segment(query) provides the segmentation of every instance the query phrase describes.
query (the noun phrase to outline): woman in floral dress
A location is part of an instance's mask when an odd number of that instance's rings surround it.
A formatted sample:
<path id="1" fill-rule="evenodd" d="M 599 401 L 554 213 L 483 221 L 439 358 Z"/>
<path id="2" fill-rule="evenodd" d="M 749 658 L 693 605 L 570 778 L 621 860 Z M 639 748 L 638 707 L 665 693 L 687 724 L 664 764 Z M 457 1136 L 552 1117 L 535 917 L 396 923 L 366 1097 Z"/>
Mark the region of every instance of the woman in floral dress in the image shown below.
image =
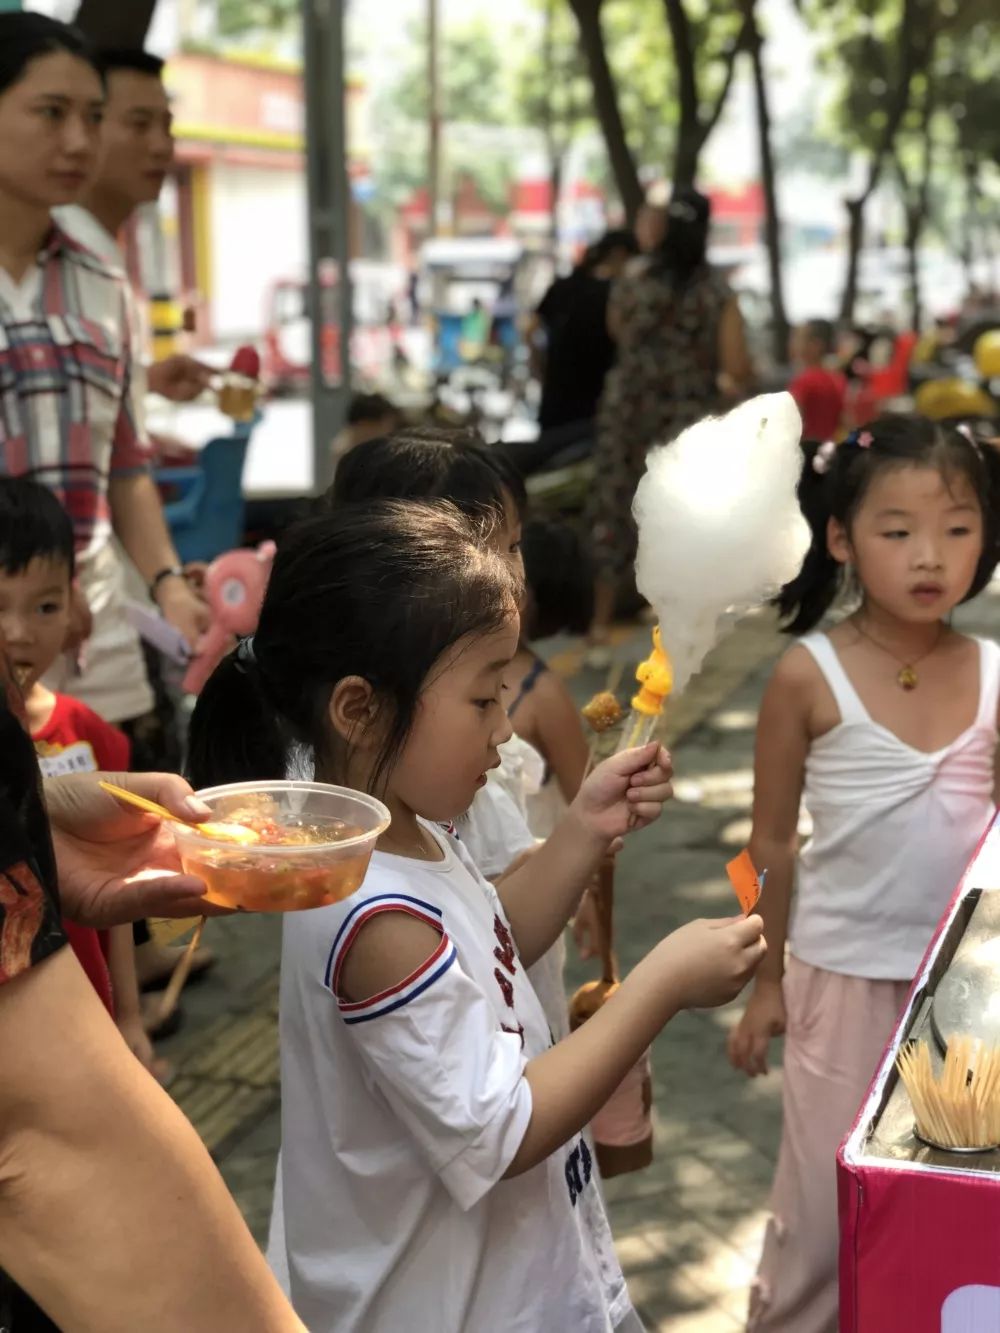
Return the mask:
<path id="1" fill-rule="evenodd" d="M 595 485 L 590 513 L 596 579 L 594 616 L 589 637 L 595 666 L 606 651 L 617 591 L 635 556 L 636 535 L 630 508 L 650 446 L 669 441 L 701 417 L 721 409 L 726 399 L 738 397 L 749 383 L 751 371 L 739 306 L 725 279 L 706 262 L 710 209 L 708 198 L 693 189 L 676 190 L 668 207 L 666 231 L 656 250 L 635 265 L 613 287 L 607 322 L 618 347 L 618 360 L 607 379 L 599 411 Z"/>

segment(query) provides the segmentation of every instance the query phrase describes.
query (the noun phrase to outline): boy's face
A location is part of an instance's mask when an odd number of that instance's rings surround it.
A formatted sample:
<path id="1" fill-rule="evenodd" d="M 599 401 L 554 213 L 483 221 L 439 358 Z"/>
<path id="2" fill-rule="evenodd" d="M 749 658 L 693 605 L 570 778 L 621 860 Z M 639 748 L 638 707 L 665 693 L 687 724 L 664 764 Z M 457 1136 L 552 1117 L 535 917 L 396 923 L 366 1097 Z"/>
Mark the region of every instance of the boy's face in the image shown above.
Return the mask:
<path id="1" fill-rule="evenodd" d="M 40 556 L 32 559 L 27 567 L 15 574 L 0 570 L 0 629 L 6 642 L 8 654 L 19 684 L 26 695 L 58 658 L 66 638 L 70 622 L 71 581 L 68 565 L 57 557 Z"/>

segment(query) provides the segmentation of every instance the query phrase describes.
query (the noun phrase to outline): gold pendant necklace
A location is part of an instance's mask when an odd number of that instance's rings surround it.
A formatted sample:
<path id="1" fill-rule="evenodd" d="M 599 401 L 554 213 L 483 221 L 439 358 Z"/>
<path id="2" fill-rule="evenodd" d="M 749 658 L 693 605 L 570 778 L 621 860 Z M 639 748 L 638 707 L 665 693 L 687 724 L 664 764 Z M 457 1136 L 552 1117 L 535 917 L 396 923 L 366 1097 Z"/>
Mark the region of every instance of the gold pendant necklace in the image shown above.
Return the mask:
<path id="1" fill-rule="evenodd" d="M 901 665 L 896 677 L 897 683 L 905 692 L 910 692 L 917 688 L 920 680 L 915 669 L 917 665 L 931 655 L 939 646 L 945 627 L 941 626 L 937 637 L 932 645 L 927 651 L 911 661 L 906 661 L 893 652 L 882 644 L 861 627 L 857 621 L 852 621 L 857 633 L 870 642 L 877 648 Z"/>

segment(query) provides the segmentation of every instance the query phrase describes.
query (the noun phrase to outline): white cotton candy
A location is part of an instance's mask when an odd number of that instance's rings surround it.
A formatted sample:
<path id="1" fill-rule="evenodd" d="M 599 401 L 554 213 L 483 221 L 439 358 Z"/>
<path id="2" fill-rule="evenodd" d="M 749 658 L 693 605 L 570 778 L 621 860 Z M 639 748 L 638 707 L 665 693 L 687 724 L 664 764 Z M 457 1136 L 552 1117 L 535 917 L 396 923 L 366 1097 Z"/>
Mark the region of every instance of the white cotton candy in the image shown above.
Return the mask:
<path id="1" fill-rule="evenodd" d="M 708 418 L 685 430 L 675 441 L 651 451 L 632 506 L 639 533 L 636 571 L 638 588 L 659 616 L 663 645 L 672 659 L 677 693 L 701 667 L 706 656 L 731 620 L 761 603 L 797 574 L 810 538 L 795 495 L 802 467 L 801 420 L 795 402 L 787 392 L 758 396 L 719 418 Z"/>

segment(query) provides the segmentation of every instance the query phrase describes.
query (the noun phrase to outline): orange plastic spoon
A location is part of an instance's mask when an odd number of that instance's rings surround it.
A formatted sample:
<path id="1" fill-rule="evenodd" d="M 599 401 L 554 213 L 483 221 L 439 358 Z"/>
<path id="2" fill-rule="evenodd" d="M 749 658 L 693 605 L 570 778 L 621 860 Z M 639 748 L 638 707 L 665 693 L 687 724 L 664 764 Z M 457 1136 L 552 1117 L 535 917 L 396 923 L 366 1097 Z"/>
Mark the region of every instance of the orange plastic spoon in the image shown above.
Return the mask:
<path id="1" fill-rule="evenodd" d="M 181 819 L 159 804 L 126 789 L 100 779 L 100 786 L 116 798 L 164 820 L 183 825 L 203 834 L 208 838 L 250 845 L 260 842 L 260 835 L 256 831 L 238 823 L 227 821 L 213 821 L 191 824 Z"/>

